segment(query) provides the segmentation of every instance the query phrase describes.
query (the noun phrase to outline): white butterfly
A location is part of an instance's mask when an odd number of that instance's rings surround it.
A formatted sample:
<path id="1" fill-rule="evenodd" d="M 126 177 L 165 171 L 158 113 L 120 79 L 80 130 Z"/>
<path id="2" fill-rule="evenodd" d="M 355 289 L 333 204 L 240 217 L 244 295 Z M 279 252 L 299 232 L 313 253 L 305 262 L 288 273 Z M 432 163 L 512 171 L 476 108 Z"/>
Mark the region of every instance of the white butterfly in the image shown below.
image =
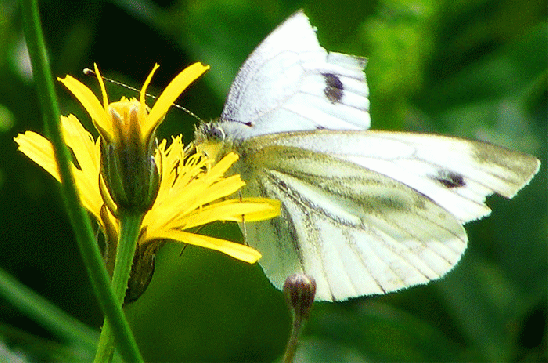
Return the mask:
<path id="1" fill-rule="evenodd" d="M 262 253 L 261 265 L 272 283 L 280 290 L 290 273 L 307 273 L 317 281 L 316 300 L 342 300 L 356 296 L 385 293 L 436 279 L 447 273 L 459 260 L 467 245 L 467 236 L 462 224 L 489 215 L 490 209 L 484 204 L 486 196 L 495 193 L 511 198 L 538 172 L 539 161 L 534 157 L 482 142 L 432 135 L 367 130 L 370 125 L 368 90 L 364 73 L 365 59 L 348 55 L 328 52 L 319 45 L 314 30 L 303 12 L 297 12 L 270 34 L 245 62 L 232 85 L 219 123 L 200 125 L 196 133 L 196 148 L 217 158 L 233 150 L 241 156 L 234 169 L 247 183 L 243 190 L 244 196 L 260 196 L 282 200 L 282 215 L 266 222 L 246 223 L 246 242 Z"/>

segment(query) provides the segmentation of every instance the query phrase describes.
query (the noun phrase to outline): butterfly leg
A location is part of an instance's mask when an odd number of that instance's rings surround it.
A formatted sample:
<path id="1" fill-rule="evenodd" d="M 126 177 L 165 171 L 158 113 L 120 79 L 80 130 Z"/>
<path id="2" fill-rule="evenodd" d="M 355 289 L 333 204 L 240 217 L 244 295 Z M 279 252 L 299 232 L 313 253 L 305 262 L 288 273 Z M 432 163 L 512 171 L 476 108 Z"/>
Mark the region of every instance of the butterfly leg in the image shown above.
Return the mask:
<path id="1" fill-rule="evenodd" d="M 241 223 L 240 225 L 244 239 L 244 244 L 247 245 L 247 234 L 245 222 L 245 216 L 243 213 L 241 216 Z M 240 202 L 242 202 L 242 196 L 241 191 L 238 191 Z"/>

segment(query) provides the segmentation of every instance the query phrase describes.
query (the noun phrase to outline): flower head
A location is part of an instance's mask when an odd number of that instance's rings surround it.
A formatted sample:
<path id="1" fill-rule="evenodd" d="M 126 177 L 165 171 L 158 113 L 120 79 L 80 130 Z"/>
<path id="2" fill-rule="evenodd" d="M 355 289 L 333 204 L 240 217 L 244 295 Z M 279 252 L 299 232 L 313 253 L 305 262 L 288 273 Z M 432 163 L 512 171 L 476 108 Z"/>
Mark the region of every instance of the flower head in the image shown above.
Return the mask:
<path id="1" fill-rule="evenodd" d="M 70 76 L 60 80 L 77 98 L 87 110 L 100 134 L 96 141 L 74 115 L 61 118 L 63 135 L 66 145 L 72 150 L 74 158 L 72 167 L 78 192 L 83 205 L 97 220 L 108 242 L 116 243 L 119 230 L 119 222 L 116 211 L 119 201 L 112 197 L 114 180 L 109 188 L 104 185 L 107 180 L 116 177 L 116 173 L 105 171 L 105 146 L 112 146 L 115 153 L 131 144 L 130 149 L 139 148 L 141 154 L 154 160 L 153 167 L 146 170 L 157 183 L 154 194 L 142 220 L 139 246 L 169 240 L 200 246 L 220 251 L 240 260 L 254 264 L 260 257 L 260 253 L 250 247 L 220 239 L 192 233 L 194 228 L 216 221 L 256 221 L 272 218 L 280 213 L 279 201 L 259 198 L 226 199 L 244 185 L 239 175 L 224 177 L 225 173 L 238 158 L 233 152 L 215 164 L 204 155 L 190 153 L 183 145 L 181 136 L 174 137 L 169 146 L 166 140 L 162 140 L 157 147 L 154 132 L 170 106 L 183 90 L 207 68 L 197 63 L 181 72 L 167 87 L 149 112 L 144 102 L 144 93 L 154 71 L 148 77 L 142 90 L 139 101 L 125 99 L 110 104 L 99 76 L 103 97 L 103 106 L 88 88 Z M 17 136 L 15 140 L 23 153 L 60 181 L 52 144 L 39 134 L 28 131 Z M 108 168 L 120 167 L 108 164 Z"/>
<path id="2" fill-rule="evenodd" d="M 109 103 L 103 80 L 96 65 L 95 70 L 102 94 L 102 104 L 90 89 L 74 78 L 69 76 L 59 80 L 71 91 L 89 113 L 95 126 L 101 137 L 100 145 L 101 151 L 100 155 L 101 177 L 115 205 L 127 211 L 143 212 L 149 209 L 156 197 L 159 185 L 157 165 L 154 155 L 156 147 L 155 131 L 164 118 L 170 106 L 185 88 L 209 68 L 199 63 L 195 63 L 181 72 L 169 85 L 160 96 L 152 109 L 148 108 L 145 102 L 146 90 L 158 66 L 156 65 L 147 78 L 140 92 L 139 100 L 123 98 L 120 101 Z"/>
<path id="3" fill-rule="evenodd" d="M 124 97 L 118 102 L 109 103 L 103 80 L 96 65 L 94 67 L 101 90 L 102 96 L 102 104 L 89 88 L 71 76 L 59 79 L 74 95 L 84 107 L 91 117 L 94 124 L 101 136 L 106 142 L 119 144 L 127 140 L 133 139 L 142 145 L 147 145 L 172 104 L 186 88 L 210 67 L 195 63 L 185 69 L 175 77 L 158 98 L 153 108 L 149 112 L 145 102 L 146 90 L 155 72 L 159 66 L 155 66 L 145 81 L 140 93 L 139 101 L 134 98 L 128 99 Z"/>

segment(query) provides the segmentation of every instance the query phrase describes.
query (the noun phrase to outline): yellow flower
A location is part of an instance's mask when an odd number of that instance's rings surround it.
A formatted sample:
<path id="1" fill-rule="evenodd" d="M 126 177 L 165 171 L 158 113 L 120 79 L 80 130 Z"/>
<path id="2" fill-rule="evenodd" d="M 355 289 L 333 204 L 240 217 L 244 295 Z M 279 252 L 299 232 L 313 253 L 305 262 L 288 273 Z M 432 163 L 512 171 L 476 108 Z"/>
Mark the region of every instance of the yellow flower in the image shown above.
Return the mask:
<path id="1" fill-rule="evenodd" d="M 103 80 L 95 64 L 95 72 L 100 85 L 103 102 L 99 101 L 90 89 L 71 76 L 59 79 L 75 96 L 89 113 L 95 126 L 101 137 L 100 145 L 101 151 L 100 156 L 101 174 L 102 180 L 112 199 L 113 205 L 128 212 L 142 213 L 148 210 L 154 201 L 159 185 L 157 165 L 154 155 L 156 147 L 155 131 L 163 119 L 170 106 L 185 88 L 209 68 L 199 63 L 195 63 L 184 70 L 172 81 L 160 96 L 150 112 L 145 103 L 146 90 L 158 66 L 156 65 L 147 78 L 140 92 L 139 100 L 122 98 L 119 102 L 109 103 Z"/>
<path id="2" fill-rule="evenodd" d="M 225 173 L 238 158 L 233 152 L 215 164 L 202 154 L 190 154 L 184 147 L 181 136 L 176 136 L 168 147 L 166 140 L 161 141 L 152 153 L 158 185 L 153 202 L 143 218 L 137 247 L 162 240 L 172 240 L 216 250 L 248 263 L 255 263 L 261 256 L 259 252 L 248 246 L 190 232 L 195 228 L 216 221 L 257 221 L 272 218 L 280 214 L 280 205 L 278 201 L 260 198 L 247 198 L 225 199 L 244 185 L 239 175 L 224 177 Z M 88 88 L 72 77 L 61 80 L 86 108 L 99 132 L 100 136 L 96 141 L 74 115 L 61 118 L 63 136 L 66 144 L 73 152 L 72 168 L 78 192 L 83 205 L 97 220 L 108 241 L 118 241 L 119 222 L 109 189 L 104 186 L 105 175 L 102 166 L 102 143 L 119 145 L 128 140 L 136 140 L 135 133 L 139 136 L 137 140 L 141 147 L 146 148 L 155 137 L 154 132 L 171 105 L 183 90 L 207 69 L 198 63 L 182 71 L 167 87 L 149 112 L 144 103 L 144 94 L 156 67 L 145 82 L 139 101 L 126 99 L 110 104 L 100 78 L 103 100 L 103 106 Z M 59 181 L 60 177 L 56 163 L 52 144 L 42 136 L 31 131 L 27 131 L 15 138 L 20 150 Z"/>

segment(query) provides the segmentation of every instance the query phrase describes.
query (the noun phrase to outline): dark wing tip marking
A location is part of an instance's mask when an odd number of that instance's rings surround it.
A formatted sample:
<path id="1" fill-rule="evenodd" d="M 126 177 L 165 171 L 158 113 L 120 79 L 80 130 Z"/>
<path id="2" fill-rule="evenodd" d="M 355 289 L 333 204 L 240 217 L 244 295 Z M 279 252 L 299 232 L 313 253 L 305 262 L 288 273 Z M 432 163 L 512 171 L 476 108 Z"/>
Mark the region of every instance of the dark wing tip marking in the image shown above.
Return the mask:
<path id="1" fill-rule="evenodd" d="M 324 92 L 327 98 L 331 103 L 335 103 L 340 102 L 343 96 L 344 87 L 342 82 L 338 76 L 332 73 L 321 73 L 324 77 L 326 83 L 326 87 L 324 88 Z"/>
<path id="2" fill-rule="evenodd" d="M 449 189 L 464 187 L 466 184 L 465 180 L 463 176 L 454 172 L 441 170 L 438 175 L 433 178 L 444 186 Z"/>

